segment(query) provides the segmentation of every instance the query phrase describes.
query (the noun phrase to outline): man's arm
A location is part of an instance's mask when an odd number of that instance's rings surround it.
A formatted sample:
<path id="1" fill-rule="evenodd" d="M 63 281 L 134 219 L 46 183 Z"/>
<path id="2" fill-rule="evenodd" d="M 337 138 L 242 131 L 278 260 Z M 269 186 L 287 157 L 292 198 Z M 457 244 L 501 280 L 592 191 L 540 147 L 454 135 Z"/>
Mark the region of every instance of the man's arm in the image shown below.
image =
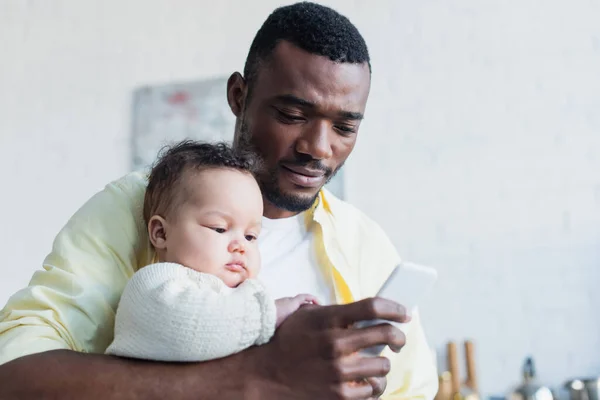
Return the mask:
<path id="1" fill-rule="evenodd" d="M 47 398 L 74 399 L 162 399 L 166 398 L 181 399 L 240 399 L 253 392 L 247 385 L 247 376 L 241 368 L 243 354 L 213 362 L 194 364 L 171 364 L 139 361 L 101 355 L 84 354 L 65 350 L 55 350 L 23 357 L 0 366 L 0 399 L 30 399 Z"/>
<path id="2" fill-rule="evenodd" d="M 131 360 L 101 355 L 82 354 L 69 351 L 50 351 L 20 358 L 0 366 L 0 398 L 23 399 L 51 398 L 122 399 L 152 399 L 156 398 L 189 399 L 223 399 L 278 400 L 283 398 L 306 399 L 347 399 L 366 400 L 371 398 L 373 390 L 369 383 L 355 384 L 365 379 L 385 376 L 389 371 L 389 361 L 382 357 L 356 357 L 357 351 L 380 344 L 389 345 L 398 351 L 404 344 L 404 336 L 389 324 L 361 329 L 344 329 L 360 320 L 381 319 L 406 322 L 404 310 L 396 304 L 382 299 L 367 299 L 360 302 L 339 306 L 307 306 L 300 309 L 283 322 L 272 341 L 262 346 L 254 347 L 230 357 L 198 364 L 172 364 Z"/>

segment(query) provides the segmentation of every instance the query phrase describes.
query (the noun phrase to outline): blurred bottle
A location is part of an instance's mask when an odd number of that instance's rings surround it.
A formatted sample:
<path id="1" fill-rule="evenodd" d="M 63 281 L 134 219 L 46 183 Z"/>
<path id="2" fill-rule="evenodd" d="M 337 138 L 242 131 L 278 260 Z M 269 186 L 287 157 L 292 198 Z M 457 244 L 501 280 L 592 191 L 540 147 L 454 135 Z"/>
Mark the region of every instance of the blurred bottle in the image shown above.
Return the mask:
<path id="1" fill-rule="evenodd" d="M 467 372 L 467 380 L 461 384 L 457 348 L 455 343 L 451 341 L 447 346 L 447 350 L 448 366 L 450 374 L 451 398 L 453 400 L 479 400 L 476 375 L 474 353 L 474 344 L 470 341 L 465 341 L 465 349 Z"/>

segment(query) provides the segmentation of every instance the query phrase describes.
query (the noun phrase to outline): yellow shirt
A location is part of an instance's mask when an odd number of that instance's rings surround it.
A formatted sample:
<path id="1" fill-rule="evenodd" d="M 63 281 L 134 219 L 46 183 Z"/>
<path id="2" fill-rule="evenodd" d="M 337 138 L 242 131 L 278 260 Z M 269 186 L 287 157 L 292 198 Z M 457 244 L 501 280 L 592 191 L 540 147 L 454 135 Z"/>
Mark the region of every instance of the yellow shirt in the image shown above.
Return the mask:
<path id="1" fill-rule="evenodd" d="M 42 271 L 35 272 L 29 285 L 12 296 L 0 314 L 0 365 L 18 357 L 49 350 L 64 349 L 93 353 L 104 353 L 113 338 L 115 312 L 122 292 L 126 283 L 136 270 L 153 262 L 154 252 L 150 244 L 142 215 L 143 201 L 147 180 L 144 174 L 132 173 L 108 185 L 90 199 L 69 221 L 56 237 L 51 253 L 45 259 Z M 353 207 L 323 190 L 314 206 L 306 214 L 307 227 L 315 234 L 315 249 L 319 264 L 331 280 L 338 303 L 346 303 L 375 295 L 399 259 L 396 250 L 380 227 Z M 398 355 L 386 348 L 383 354 L 391 360 L 392 367 L 384 400 L 411 399 L 432 399 L 437 391 L 437 372 L 417 314 L 404 332 L 408 342 Z"/>

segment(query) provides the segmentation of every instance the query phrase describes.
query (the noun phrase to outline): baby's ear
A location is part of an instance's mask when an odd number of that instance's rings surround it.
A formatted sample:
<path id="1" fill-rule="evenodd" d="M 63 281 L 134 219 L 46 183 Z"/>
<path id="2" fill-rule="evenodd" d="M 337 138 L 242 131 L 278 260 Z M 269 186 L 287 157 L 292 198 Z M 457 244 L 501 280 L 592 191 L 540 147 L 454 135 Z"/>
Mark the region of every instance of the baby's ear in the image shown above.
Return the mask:
<path id="1" fill-rule="evenodd" d="M 148 225 L 148 232 L 150 241 L 155 249 L 162 250 L 166 248 L 166 242 L 167 238 L 166 227 L 167 223 L 161 216 L 155 215 L 150 218 Z"/>

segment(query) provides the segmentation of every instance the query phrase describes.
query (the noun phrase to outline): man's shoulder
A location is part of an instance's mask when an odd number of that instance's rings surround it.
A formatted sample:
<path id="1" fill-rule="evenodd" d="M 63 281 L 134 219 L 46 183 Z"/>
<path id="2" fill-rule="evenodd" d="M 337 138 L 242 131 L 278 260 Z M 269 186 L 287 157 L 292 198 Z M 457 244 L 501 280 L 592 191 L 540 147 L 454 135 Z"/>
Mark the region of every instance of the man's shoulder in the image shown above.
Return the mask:
<path id="1" fill-rule="evenodd" d="M 78 209 L 72 217 L 67 225 L 84 221 L 88 219 L 91 215 L 100 214 L 116 210 L 135 210 L 143 206 L 143 201 L 147 185 L 147 178 L 146 174 L 139 172 L 131 172 L 107 184 Z"/>
<path id="2" fill-rule="evenodd" d="M 148 182 L 146 174 L 140 171 L 133 171 L 117 179 L 112 181 L 105 186 L 104 190 L 106 190 L 114 192 L 136 200 L 139 198 L 140 194 L 144 196 Z"/>
<path id="3" fill-rule="evenodd" d="M 142 214 L 144 198 L 147 182 L 146 175 L 139 172 L 133 172 L 111 182 L 93 196 L 75 212 L 55 238 L 51 252 L 44 261 L 45 265 L 58 266 L 73 271 L 87 268 L 91 265 L 112 263 L 117 264 L 128 274 L 140 266 L 139 262 L 146 262 L 149 258 L 146 232 Z"/>

